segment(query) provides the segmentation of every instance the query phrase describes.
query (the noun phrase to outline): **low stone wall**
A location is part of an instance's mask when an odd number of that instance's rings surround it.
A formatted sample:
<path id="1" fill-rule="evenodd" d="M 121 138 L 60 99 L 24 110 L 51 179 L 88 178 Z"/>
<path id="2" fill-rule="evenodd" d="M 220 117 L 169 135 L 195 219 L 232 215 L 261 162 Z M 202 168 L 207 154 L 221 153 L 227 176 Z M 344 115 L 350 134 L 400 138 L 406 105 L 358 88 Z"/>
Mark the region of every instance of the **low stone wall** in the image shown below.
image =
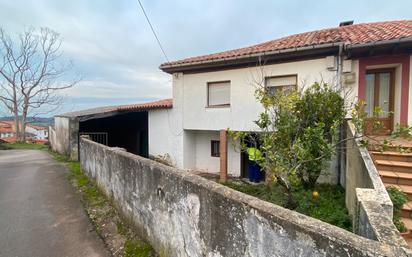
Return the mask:
<path id="1" fill-rule="evenodd" d="M 81 166 L 88 176 L 95 180 L 101 189 L 113 199 L 122 215 L 133 225 L 142 237 L 147 238 L 161 256 L 208 257 L 236 257 L 245 256 L 250 257 L 295 256 L 408 256 L 404 249 L 364 238 L 320 221 L 242 193 L 205 179 L 120 150 L 104 146 L 82 137 L 80 144 L 80 156 Z"/>
<path id="2" fill-rule="evenodd" d="M 392 221 L 393 213 L 393 205 L 370 155 L 367 149 L 361 146 L 360 139 L 356 139 L 347 141 L 346 152 L 346 174 L 345 178 L 346 182 L 345 188 L 346 192 L 346 205 L 352 217 L 354 233 L 375 240 L 388 244 L 403 247 L 410 255 L 411 253 L 405 241 L 400 235 Z M 354 125 L 349 121 L 347 127 L 347 138 L 354 138 Z"/>
<path id="3" fill-rule="evenodd" d="M 346 183 L 345 187 L 346 191 L 346 205 L 350 214 L 353 216 L 356 212 L 357 206 L 356 188 L 363 188 L 374 189 L 378 197 L 380 203 L 387 214 L 392 218 L 393 206 L 385 187 L 380 178 L 379 174 L 367 149 L 360 146 L 360 139 L 348 140 L 346 147 L 346 172 L 345 179 Z M 349 121 L 347 127 L 347 138 L 354 138 L 354 125 Z"/>

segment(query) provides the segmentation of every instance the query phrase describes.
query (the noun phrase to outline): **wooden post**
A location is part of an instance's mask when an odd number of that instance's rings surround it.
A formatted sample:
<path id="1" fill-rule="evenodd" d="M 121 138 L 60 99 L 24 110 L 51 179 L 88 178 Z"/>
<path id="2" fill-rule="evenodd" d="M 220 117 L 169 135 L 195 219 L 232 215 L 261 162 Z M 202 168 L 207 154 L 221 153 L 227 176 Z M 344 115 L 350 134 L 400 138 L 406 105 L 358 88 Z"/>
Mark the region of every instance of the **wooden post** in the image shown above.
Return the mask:
<path id="1" fill-rule="evenodd" d="M 220 182 L 226 182 L 227 180 L 227 131 L 225 130 L 220 130 Z"/>

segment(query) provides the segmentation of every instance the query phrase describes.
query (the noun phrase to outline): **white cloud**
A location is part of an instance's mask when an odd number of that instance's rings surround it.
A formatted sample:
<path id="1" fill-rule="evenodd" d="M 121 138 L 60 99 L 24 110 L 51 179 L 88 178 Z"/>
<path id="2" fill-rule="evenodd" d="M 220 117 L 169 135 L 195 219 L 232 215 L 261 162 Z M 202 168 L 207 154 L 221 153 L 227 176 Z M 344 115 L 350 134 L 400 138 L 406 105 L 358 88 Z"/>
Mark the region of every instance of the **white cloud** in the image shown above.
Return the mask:
<path id="1" fill-rule="evenodd" d="M 43 0 L 0 0 L 0 24 L 6 31 L 19 33 L 27 26 L 46 26 L 62 34 L 64 58 L 73 60 L 76 73 L 80 73 L 84 79 L 80 84 L 66 92 L 69 97 L 77 97 L 76 101 L 68 103 L 72 108 L 82 108 L 79 96 L 98 99 L 92 104 L 103 105 L 110 99 L 133 101 L 133 97 L 142 99 L 171 97 L 171 76 L 158 70 L 164 58 L 149 28 L 136 0 L 73 0 L 69 1 Z M 249 1 L 229 0 L 225 1 L 217 0 L 200 1 L 178 0 L 174 1 L 142 0 L 148 14 L 170 59 L 175 59 L 240 47 L 295 33 L 337 25 L 342 20 L 353 19 L 357 22 L 402 19 L 412 18 L 410 10 L 412 6 L 411 0 L 400 0 L 395 4 L 382 0 L 376 0 L 373 4 L 351 0 L 346 1 L 345 6 L 356 6 L 356 8 L 346 8 L 345 11 L 333 1 L 273 1 L 263 0 Z M 63 79 L 70 79 L 69 75 Z"/>

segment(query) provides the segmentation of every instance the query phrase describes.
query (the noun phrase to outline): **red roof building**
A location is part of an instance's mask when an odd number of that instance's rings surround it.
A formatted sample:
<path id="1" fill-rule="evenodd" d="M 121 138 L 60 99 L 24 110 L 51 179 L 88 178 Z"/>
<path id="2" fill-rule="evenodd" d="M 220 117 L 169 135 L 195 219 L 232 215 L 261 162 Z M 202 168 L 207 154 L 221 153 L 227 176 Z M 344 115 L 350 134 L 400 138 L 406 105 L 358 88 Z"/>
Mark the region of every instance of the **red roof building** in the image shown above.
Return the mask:
<path id="1" fill-rule="evenodd" d="M 399 43 L 412 40 L 412 20 L 402 20 L 398 21 L 392 21 L 368 23 L 343 25 L 338 27 L 324 29 L 296 34 L 288 36 L 251 46 L 217 53 L 187 58 L 162 64 L 160 67 L 163 71 L 171 73 L 171 72 L 184 71 L 183 67 L 204 65 L 208 63 L 229 62 L 226 64 L 232 64 L 230 61 L 259 56 L 266 56 L 280 54 L 294 51 L 305 51 L 317 48 L 323 48 L 343 45 L 348 48 L 358 47 L 364 45 L 370 44 L 391 43 Z"/>

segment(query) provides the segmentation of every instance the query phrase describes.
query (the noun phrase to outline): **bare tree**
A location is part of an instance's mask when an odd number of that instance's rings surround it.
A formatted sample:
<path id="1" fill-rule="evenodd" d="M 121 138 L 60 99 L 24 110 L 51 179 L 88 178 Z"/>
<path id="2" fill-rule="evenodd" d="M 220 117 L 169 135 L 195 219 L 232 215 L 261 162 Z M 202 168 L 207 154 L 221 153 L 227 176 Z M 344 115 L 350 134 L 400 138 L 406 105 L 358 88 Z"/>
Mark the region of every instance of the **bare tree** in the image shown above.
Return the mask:
<path id="1" fill-rule="evenodd" d="M 70 81 L 64 80 L 64 76 L 72 67 L 71 63 L 65 64 L 61 62 L 62 56 L 60 35 L 57 33 L 47 28 L 41 28 L 37 30 L 30 28 L 18 36 L 18 39 L 15 40 L 2 29 L 0 29 L 0 102 L 13 114 L 16 130 L 18 140 L 25 141 L 25 131 L 28 114 L 35 109 L 44 108 L 53 109 L 61 104 L 62 96 L 58 91 L 73 87 L 79 80 Z"/>

